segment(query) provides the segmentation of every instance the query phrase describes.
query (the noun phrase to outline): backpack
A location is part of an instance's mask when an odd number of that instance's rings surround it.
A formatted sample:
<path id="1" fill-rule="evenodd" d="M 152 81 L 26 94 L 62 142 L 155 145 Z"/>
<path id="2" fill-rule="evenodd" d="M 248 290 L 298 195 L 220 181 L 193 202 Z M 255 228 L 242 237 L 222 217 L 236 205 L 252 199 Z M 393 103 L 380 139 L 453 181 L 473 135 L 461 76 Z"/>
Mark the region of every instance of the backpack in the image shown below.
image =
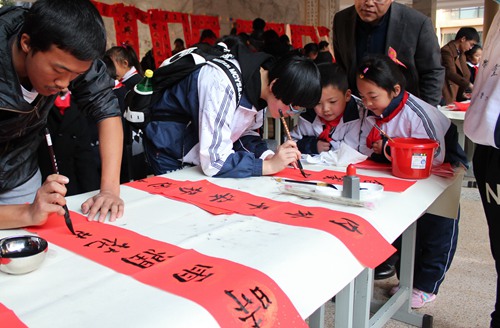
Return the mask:
<path id="1" fill-rule="evenodd" d="M 223 43 L 220 47 L 203 47 L 203 46 L 188 48 L 165 60 L 158 69 L 155 70 L 152 78 L 153 86 L 153 90 L 152 94 L 146 94 L 138 92 L 135 89 L 128 92 L 125 99 L 127 105 L 127 109 L 123 115 L 127 122 L 133 127 L 139 129 L 144 129 L 148 123 L 154 120 L 164 120 L 168 118 L 157 116 L 152 115 L 151 106 L 158 101 L 165 90 L 170 88 L 178 83 L 184 78 L 201 67 L 207 64 L 215 66 L 221 69 L 229 78 L 235 91 L 236 105 L 238 105 L 242 95 L 243 87 L 241 73 L 237 67 L 229 60 L 235 58 Z M 177 119 L 174 117 L 169 117 L 168 120 Z M 189 119 L 183 118 L 183 120 L 189 121 Z"/>

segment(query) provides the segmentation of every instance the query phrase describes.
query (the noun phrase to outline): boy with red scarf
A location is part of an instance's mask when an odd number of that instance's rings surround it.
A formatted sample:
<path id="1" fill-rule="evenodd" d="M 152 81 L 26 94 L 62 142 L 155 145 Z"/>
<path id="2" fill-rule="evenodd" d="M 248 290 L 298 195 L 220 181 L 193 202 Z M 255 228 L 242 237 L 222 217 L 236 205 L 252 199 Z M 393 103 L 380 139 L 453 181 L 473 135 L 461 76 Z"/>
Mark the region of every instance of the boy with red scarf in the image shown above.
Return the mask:
<path id="1" fill-rule="evenodd" d="M 348 87 L 347 75 L 339 65 L 332 63 L 325 63 L 317 65 L 321 76 L 322 95 L 320 101 L 313 109 L 309 109 L 300 115 L 298 124 L 291 133 L 292 138 L 296 141 L 299 149 L 302 153 L 311 154 L 317 154 L 330 150 L 337 150 L 342 142 L 357 150 L 359 145 L 360 120 L 359 109 L 357 102 L 354 97 L 351 97 L 351 91 Z"/>

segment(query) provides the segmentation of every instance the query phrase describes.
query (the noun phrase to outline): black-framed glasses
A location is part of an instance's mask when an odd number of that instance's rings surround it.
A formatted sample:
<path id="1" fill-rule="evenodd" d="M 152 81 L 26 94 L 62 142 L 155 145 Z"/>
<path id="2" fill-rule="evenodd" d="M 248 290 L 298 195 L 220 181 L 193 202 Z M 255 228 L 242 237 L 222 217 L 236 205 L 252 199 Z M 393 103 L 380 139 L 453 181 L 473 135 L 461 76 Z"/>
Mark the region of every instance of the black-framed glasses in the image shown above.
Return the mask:
<path id="1" fill-rule="evenodd" d="M 286 114 L 291 115 L 297 115 L 302 113 L 306 111 L 306 108 L 298 106 L 294 106 L 291 104 L 287 107 L 290 107 L 286 110 Z"/>

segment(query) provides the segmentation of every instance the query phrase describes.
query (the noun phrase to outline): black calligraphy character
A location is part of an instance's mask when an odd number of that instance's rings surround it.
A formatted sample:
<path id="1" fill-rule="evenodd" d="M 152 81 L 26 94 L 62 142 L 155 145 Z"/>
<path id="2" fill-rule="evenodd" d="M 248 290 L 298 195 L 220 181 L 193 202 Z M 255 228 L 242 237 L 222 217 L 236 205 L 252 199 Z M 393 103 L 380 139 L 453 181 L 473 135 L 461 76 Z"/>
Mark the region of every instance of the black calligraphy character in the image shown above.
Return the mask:
<path id="1" fill-rule="evenodd" d="M 285 212 L 285 214 L 289 215 L 293 218 L 304 218 L 308 219 L 313 217 L 315 215 L 309 211 L 305 212 L 304 212 L 300 210 L 296 213 L 293 213 Z"/>
<path id="2" fill-rule="evenodd" d="M 500 65 L 496 64 L 495 64 L 492 70 L 491 78 L 492 77 L 498 75 L 497 72 L 497 70 L 500 66 Z"/>
<path id="3" fill-rule="evenodd" d="M 259 300 L 262 305 L 263 308 L 266 309 L 272 304 L 272 302 L 266 294 L 257 286 L 253 289 L 250 289 L 250 290 L 255 297 Z"/>
<path id="4" fill-rule="evenodd" d="M 255 204 L 247 203 L 251 208 L 256 209 L 263 209 L 265 210 L 269 208 L 269 206 L 267 205 L 263 202 L 259 204 Z"/>
<path id="5" fill-rule="evenodd" d="M 229 192 L 225 194 L 219 194 L 211 195 L 210 198 L 213 198 L 209 201 L 212 202 L 216 202 L 220 203 L 229 201 L 233 201 L 234 196 L 232 195 Z"/>
<path id="6" fill-rule="evenodd" d="M 113 241 L 105 238 L 101 238 L 103 239 L 99 241 L 93 241 L 83 246 L 88 247 L 92 246 L 91 245 L 96 243 L 100 245 L 96 248 L 103 248 L 104 246 L 108 247 L 108 250 L 103 252 L 108 253 L 115 253 L 120 251 L 116 249 L 119 248 L 129 248 L 131 247 L 127 244 L 129 243 L 118 244 L 117 239 L 116 237 Z"/>
<path id="7" fill-rule="evenodd" d="M 250 318 L 253 322 L 252 328 L 261 328 L 262 319 L 256 318 L 256 313 L 262 308 L 259 305 L 255 310 L 249 309 L 253 302 L 252 300 L 248 298 L 245 294 L 241 293 L 242 302 L 233 294 L 233 290 L 225 290 L 225 293 L 235 301 L 238 307 L 234 308 L 236 311 L 244 313 L 242 317 L 238 317 L 239 320 L 245 322 Z"/>
<path id="8" fill-rule="evenodd" d="M 179 190 L 183 193 L 189 195 L 195 195 L 201 192 L 202 192 L 202 187 L 195 188 L 193 187 L 187 188 L 189 187 L 180 187 Z"/>
<path id="9" fill-rule="evenodd" d="M 204 281 L 207 278 L 213 275 L 213 273 L 209 273 L 208 270 L 214 268 L 211 266 L 209 266 L 198 264 L 189 269 L 183 269 L 184 273 L 179 274 L 177 273 L 173 274 L 173 277 L 177 279 L 178 281 L 183 282 L 193 281 L 200 282 Z"/>
<path id="10" fill-rule="evenodd" d="M 360 234 L 362 234 L 359 230 L 359 223 L 356 222 L 347 218 L 342 218 L 340 219 L 345 220 L 344 222 L 332 220 L 329 220 L 330 222 L 338 225 L 351 232 L 356 232 Z"/>
<path id="11" fill-rule="evenodd" d="M 153 249 L 148 249 L 148 250 L 130 257 L 128 258 L 120 258 L 123 262 L 145 269 L 153 266 L 154 264 L 165 261 L 167 258 L 171 258 L 174 256 L 165 256 L 165 252 L 157 252 Z"/>
<path id="12" fill-rule="evenodd" d="M 375 179 L 366 179 L 361 182 L 366 183 L 370 183 L 377 184 L 383 186 L 385 185 L 381 182 Z"/>
<path id="13" fill-rule="evenodd" d="M 91 237 L 93 235 L 90 233 L 78 230 L 76 232 L 76 237 L 80 239 L 87 239 L 87 237 Z"/>
<path id="14" fill-rule="evenodd" d="M 157 189 L 166 189 L 168 188 L 173 184 L 169 182 L 160 182 L 162 183 L 158 183 L 148 184 L 148 187 L 151 187 Z"/>
<path id="15" fill-rule="evenodd" d="M 490 60 L 486 59 L 483 61 L 482 67 L 483 65 L 483 69 L 486 69 L 488 67 L 489 61 Z"/>
<path id="16" fill-rule="evenodd" d="M 326 180 L 331 180 L 341 182 L 343 181 L 343 177 L 341 176 L 334 175 L 332 176 L 328 175 L 322 178 Z"/>

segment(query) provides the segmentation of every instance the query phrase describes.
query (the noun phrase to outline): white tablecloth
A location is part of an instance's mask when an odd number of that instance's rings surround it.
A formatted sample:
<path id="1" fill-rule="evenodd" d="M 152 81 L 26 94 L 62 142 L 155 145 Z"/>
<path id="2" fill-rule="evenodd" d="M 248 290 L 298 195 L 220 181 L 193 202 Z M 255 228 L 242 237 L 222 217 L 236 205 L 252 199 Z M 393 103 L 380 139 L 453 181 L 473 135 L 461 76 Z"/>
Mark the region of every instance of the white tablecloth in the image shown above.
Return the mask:
<path id="1" fill-rule="evenodd" d="M 224 258 L 258 269 L 272 278 L 288 296 L 302 317 L 306 318 L 356 277 L 364 268 L 338 239 L 323 231 L 269 222 L 258 218 L 239 215 L 224 215 L 214 216 L 192 205 L 171 200 L 122 185 L 121 195 L 126 205 L 125 216 L 113 224 L 159 240 L 186 248 L 192 248 L 206 255 Z M 11 309 L 30 327 L 170 327 L 218 327 L 217 323 L 205 309 L 191 301 L 146 285 L 50 243 L 46 260 L 39 269 L 29 274 L 16 276 L 0 273 L 0 302 Z M 283 201 L 293 201 L 303 205 L 320 206 L 355 213 L 369 221 L 389 242 L 393 241 L 432 204 L 435 199 L 452 183 L 452 179 L 432 176 L 418 182 L 403 193 L 384 192 L 374 210 L 323 203 L 278 193 L 276 184 L 271 177 L 240 179 L 208 179 L 216 184 Z M 196 167 L 169 174 L 169 178 L 184 180 L 206 179 Z M 69 209 L 78 212 L 82 202 L 87 198 L 87 194 L 67 198 Z M 20 233 L 27 234 L 24 230 L 0 230 L 0 238 Z M 390 176 L 381 172 L 360 171 L 359 173 L 380 176 Z M 322 169 L 325 167 L 309 167 L 305 169 Z"/>

